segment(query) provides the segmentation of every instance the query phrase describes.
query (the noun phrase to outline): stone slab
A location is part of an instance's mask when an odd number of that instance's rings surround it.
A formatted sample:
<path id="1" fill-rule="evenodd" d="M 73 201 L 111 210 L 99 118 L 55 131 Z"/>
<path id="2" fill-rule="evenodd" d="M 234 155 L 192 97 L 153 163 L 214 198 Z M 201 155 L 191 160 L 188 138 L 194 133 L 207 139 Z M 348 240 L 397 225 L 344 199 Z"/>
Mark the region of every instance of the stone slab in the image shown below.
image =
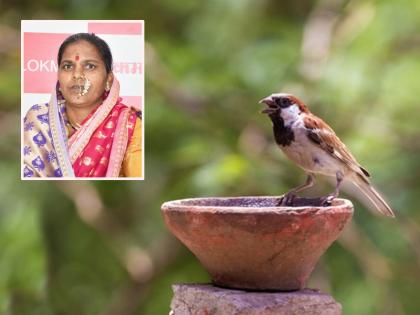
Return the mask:
<path id="1" fill-rule="evenodd" d="M 254 292 L 221 288 L 210 284 L 177 284 L 172 286 L 174 294 L 171 304 L 171 308 L 170 315 L 342 315 L 342 306 L 329 295 L 313 289 L 307 289 L 291 292 Z"/>

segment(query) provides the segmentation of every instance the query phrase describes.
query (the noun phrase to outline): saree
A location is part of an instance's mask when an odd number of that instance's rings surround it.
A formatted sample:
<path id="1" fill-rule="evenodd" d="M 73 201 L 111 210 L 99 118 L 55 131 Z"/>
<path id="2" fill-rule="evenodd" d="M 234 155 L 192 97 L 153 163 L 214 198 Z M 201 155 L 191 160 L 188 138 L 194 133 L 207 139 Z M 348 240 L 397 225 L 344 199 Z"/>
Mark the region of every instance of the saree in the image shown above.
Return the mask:
<path id="1" fill-rule="evenodd" d="M 24 119 L 23 177 L 64 177 L 68 178 L 81 177 L 117 177 L 121 175 L 126 152 L 133 137 L 134 130 L 139 131 L 139 123 L 138 112 L 120 102 L 123 100 L 119 97 L 119 83 L 115 77 L 110 91 L 104 94 L 102 103 L 97 106 L 84 120 L 74 133 L 69 132 L 70 123 L 66 113 L 65 101 L 56 87 L 51 95 L 50 103 L 36 104 L 30 108 Z M 136 147 L 141 146 L 137 142 Z"/>

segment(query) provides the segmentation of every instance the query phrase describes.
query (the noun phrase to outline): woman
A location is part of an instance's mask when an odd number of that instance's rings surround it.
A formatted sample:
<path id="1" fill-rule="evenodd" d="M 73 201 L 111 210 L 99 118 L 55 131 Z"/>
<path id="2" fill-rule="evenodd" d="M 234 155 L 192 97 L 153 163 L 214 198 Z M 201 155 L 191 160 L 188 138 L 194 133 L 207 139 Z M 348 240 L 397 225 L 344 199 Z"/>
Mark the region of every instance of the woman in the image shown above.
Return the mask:
<path id="1" fill-rule="evenodd" d="M 108 44 L 94 34 L 79 33 L 69 37 L 61 44 L 58 54 L 58 81 L 49 103 L 33 105 L 24 119 L 24 164 L 23 173 L 25 177 L 141 177 L 141 114 L 121 103 L 119 95 L 119 84 L 112 72 L 112 56 Z"/>

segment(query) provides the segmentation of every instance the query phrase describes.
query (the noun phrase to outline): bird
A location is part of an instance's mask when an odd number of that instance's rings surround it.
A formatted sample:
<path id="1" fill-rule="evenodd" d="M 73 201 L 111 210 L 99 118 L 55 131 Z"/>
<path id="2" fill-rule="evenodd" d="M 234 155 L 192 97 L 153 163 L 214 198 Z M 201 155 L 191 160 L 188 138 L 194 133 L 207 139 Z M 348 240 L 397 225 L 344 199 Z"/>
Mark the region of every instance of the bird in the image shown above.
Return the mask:
<path id="1" fill-rule="evenodd" d="M 267 114 L 271 120 L 273 128 L 274 137 L 277 144 L 287 157 L 305 171 L 307 175 L 306 182 L 284 194 L 281 200 L 282 205 L 292 205 L 297 193 L 315 185 L 315 173 L 335 177 L 336 183 L 334 191 L 326 196 L 320 197 L 323 205 L 328 205 L 339 196 L 340 187 L 344 180 L 349 180 L 369 199 L 380 213 L 389 217 L 395 217 L 394 212 L 377 190 L 370 183 L 370 173 L 360 165 L 345 145 L 339 138 L 331 127 L 320 118 L 313 114 L 305 104 L 294 95 L 286 93 L 273 93 L 258 102 L 267 106 L 261 113 Z"/>

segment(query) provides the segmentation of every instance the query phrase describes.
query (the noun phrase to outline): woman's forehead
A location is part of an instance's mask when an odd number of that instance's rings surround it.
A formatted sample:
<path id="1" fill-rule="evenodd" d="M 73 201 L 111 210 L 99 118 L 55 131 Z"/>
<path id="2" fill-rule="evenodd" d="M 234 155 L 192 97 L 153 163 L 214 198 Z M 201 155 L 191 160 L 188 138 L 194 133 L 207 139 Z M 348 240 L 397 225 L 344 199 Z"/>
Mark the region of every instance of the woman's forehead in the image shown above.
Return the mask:
<path id="1" fill-rule="evenodd" d="M 77 59 L 88 59 L 102 61 L 101 55 L 99 53 L 98 49 L 92 44 L 86 41 L 82 40 L 81 40 L 74 43 L 68 45 L 65 49 L 63 53 L 62 59 L 75 59 L 78 55 Z"/>

